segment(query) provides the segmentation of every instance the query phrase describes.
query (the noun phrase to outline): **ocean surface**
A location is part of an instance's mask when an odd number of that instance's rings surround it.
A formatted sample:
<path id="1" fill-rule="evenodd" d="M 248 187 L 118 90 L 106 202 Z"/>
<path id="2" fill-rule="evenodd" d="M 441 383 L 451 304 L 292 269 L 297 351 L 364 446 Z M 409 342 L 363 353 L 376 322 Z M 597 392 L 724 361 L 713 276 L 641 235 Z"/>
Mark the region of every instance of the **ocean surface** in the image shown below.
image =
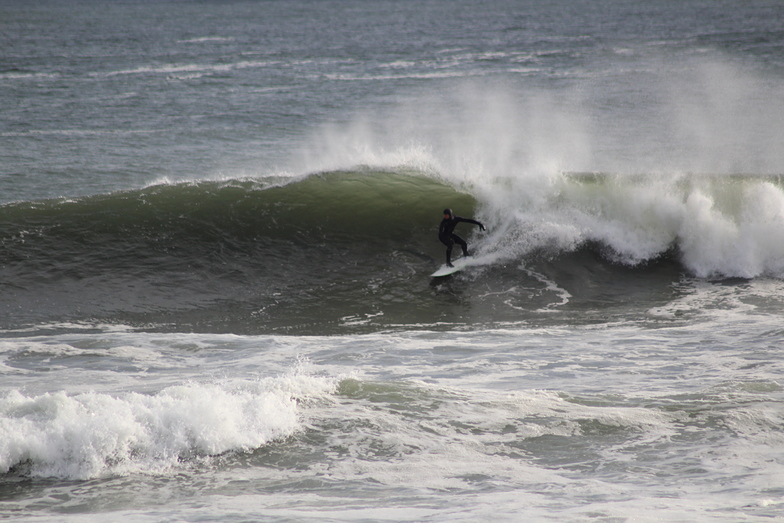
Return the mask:
<path id="1" fill-rule="evenodd" d="M 0 3 L 0 520 L 87 522 L 323 521 L 766 522 L 784 519 L 784 4 L 769 0 L 551 0 L 345 0 L 193 1 L 5 0 Z M 488 226 L 458 225 L 474 256 L 474 266 L 443 279 L 429 277 L 445 261 L 437 230 L 445 206 Z"/>

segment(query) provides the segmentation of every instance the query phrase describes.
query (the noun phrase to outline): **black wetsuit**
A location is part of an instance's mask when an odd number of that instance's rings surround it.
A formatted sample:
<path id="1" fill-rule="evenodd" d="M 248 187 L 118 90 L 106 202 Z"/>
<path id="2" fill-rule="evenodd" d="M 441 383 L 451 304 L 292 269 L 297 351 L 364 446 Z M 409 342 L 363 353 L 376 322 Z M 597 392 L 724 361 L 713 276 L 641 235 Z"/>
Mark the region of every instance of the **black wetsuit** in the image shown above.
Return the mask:
<path id="1" fill-rule="evenodd" d="M 484 229 L 483 224 L 475 220 L 452 215 L 450 219 L 444 218 L 439 227 L 439 240 L 447 246 L 446 257 L 446 262 L 448 266 L 452 266 L 451 261 L 451 253 L 455 242 L 462 247 L 463 255 L 468 256 L 467 242 L 453 232 L 458 223 L 463 222 L 474 224 L 479 226 Z"/>

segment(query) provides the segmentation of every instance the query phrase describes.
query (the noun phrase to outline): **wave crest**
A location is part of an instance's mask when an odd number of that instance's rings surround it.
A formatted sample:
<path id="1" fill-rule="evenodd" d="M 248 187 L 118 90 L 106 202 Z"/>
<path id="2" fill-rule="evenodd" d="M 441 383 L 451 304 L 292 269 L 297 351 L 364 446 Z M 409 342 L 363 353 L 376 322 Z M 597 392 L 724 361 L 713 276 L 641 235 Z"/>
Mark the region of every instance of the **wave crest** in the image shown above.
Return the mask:
<path id="1" fill-rule="evenodd" d="M 332 392 L 337 385 L 331 380 L 301 376 L 294 379 L 284 378 L 217 384 L 191 384 L 166 388 L 154 395 L 131 393 L 119 396 L 97 393 L 70 395 L 60 392 L 30 397 L 13 390 L 0 400 L 0 474 L 15 470 L 36 476 L 84 479 L 114 474 L 163 473 L 177 468 L 182 461 L 236 451 L 249 451 L 293 434 L 299 429 L 297 400 L 310 395 L 322 395 Z"/>

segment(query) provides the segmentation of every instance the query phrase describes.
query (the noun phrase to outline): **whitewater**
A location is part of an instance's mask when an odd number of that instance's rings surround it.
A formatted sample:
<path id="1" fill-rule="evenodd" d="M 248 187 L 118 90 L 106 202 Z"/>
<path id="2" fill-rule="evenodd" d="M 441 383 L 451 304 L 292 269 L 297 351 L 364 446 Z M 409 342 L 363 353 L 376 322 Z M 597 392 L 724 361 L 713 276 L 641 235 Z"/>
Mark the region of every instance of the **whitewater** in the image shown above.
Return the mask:
<path id="1" fill-rule="evenodd" d="M 495 2 L 461 1 L 122 2 L 11 2 L 0 5 L 0 518 L 12 521 L 613 521 L 773 521 L 784 511 L 784 404 L 781 311 L 784 299 L 784 42 L 782 6 L 767 2 Z M 488 231 L 458 225 L 474 256 L 472 267 L 444 279 L 428 277 L 445 261 L 437 230 L 443 208 L 483 221 Z"/>

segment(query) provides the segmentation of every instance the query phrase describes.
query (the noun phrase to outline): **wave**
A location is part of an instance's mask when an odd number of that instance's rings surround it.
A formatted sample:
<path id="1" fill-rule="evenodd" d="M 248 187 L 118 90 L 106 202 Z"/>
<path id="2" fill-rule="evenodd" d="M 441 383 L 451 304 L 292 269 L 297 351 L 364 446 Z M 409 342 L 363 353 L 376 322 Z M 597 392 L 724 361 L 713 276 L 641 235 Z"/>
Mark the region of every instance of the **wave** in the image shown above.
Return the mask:
<path id="1" fill-rule="evenodd" d="M 306 245 L 329 240 L 342 239 L 347 242 L 391 239 L 397 241 L 421 237 L 423 232 L 432 230 L 444 206 L 453 202 L 471 212 L 476 202 L 472 197 L 440 181 L 421 176 L 375 171 L 367 172 L 348 171 L 315 174 L 294 180 L 282 178 L 198 182 L 154 185 L 145 189 L 79 198 L 15 203 L 0 208 L 0 236 L 5 258 L 59 265 L 68 256 L 101 259 L 122 269 L 126 264 L 161 263 L 160 256 L 167 253 L 187 253 L 194 256 L 216 251 L 254 249 L 257 244 L 277 240 Z M 123 261 L 123 253 L 127 253 L 130 259 Z"/>
<path id="2" fill-rule="evenodd" d="M 255 381 L 238 380 L 215 384 L 193 384 L 168 387 L 153 395 L 130 393 L 117 396 L 96 392 L 72 395 L 62 392 L 28 396 L 13 390 L 0 399 L 0 473 L 80 479 L 137 473 L 165 473 L 182 468 L 182 463 L 229 452 L 248 452 L 291 435 L 300 429 L 298 402 L 332 393 L 337 385 L 331 379 L 293 376 Z"/>
<path id="3" fill-rule="evenodd" d="M 520 310 L 539 311 L 593 302 L 599 289 L 623 302 L 639 288 L 660 300 L 660 289 L 684 278 L 784 277 L 784 182 L 781 176 L 623 175 L 600 173 L 563 173 L 547 177 L 518 177 L 452 181 L 431 172 L 358 168 L 350 170 L 322 172 L 298 178 L 243 179 L 155 185 L 137 190 L 77 198 L 15 203 L 0 207 L 0 270 L 4 289 L 0 304 L 8 319 L 3 328 L 16 330 L 29 323 L 78 322 L 88 319 L 179 329 L 239 332 L 340 332 L 350 329 L 520 320 Z M 448 206 L 463 216 L 475 216 L 488 225 L 489 233 L 465 225 L 457 232 L 468 237 L 478 269 L 455 278 L 455 287 L 432 287 L 428 275 L 443 261 L 444 249 L 435 236 L 442 209 Z M 443 292 L 459 294 L 478 277 L 477 291 L 445 305 Z M 642 300 L 651 309 L 664 304 Z"/>
<path id="4" fill-rule="evenodd" d="M 623 175 L 600 173 L 566 173 L 537 184 L 507 180 L 507 193 L 495 195 L 496 203 L 512 209 L 512 216 L 500 219 L 501 237 L 508 236 L 511 240 L 502 239 L 493 248 L 524 256 L 534 248 L 546 247 L 557 252 L 568 252 L 596 244 L 608 261 L 630 266 L 645 264 L 664 255 L 673 255 L 682 266 L 684 273 L 701 278 L 783 276 L 784 272 L 784 186 L 781 175 Z M 510 194 L 524 203 L 517 206 L 510 202 Z"/>

